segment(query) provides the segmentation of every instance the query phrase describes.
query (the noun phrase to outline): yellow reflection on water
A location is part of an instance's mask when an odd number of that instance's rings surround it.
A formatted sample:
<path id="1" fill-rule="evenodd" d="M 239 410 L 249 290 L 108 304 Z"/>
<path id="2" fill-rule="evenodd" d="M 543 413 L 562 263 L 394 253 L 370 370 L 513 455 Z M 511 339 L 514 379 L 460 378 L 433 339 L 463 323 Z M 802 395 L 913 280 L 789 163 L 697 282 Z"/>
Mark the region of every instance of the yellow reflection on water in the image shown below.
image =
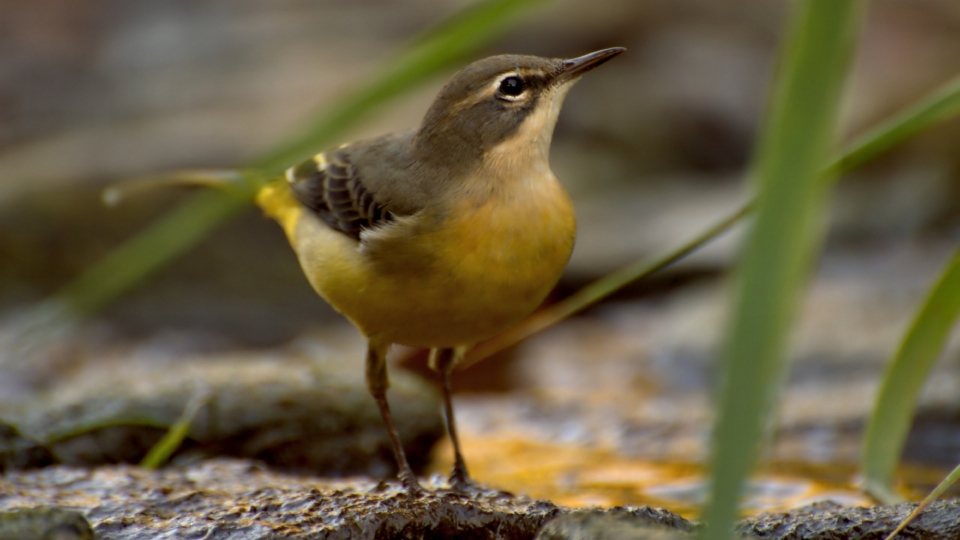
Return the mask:
<path id="1" fill-rule="evenodd" d="M 462 440 L 470 472 L 477 481 L 485 485 L 570 507 L 635 505 L 648 505 L 667 509 L 688 518 L 696 518 L 706 493 L 704 469 L 700 464 L 659 462 L 619 456 L 616 452 L 601 448 L 543 443 L 517 438 L 484 438 L 465 435 Z M 818 501 L 829 500 L 848 506 L 867 506 L 871 501 L 859 493 L 855 485 L 857 471 L 851 466 L 822 466 L 775 464 L 767 467 L 753 478 L 748 488 L 743 507 L 745 515 L 786 510 Z M 452 462 L 450 444 L 445 442 L 435 450 L 431 472 L 447 473 Z"/>

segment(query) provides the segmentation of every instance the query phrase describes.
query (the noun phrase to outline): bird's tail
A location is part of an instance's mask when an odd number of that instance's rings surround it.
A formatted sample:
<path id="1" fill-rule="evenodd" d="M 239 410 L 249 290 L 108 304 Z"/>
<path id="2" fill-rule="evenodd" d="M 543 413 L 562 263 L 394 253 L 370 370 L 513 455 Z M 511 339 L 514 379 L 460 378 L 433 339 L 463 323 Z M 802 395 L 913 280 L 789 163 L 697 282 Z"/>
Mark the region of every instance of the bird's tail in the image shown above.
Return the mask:
<path id="1" fill-rule="evenodd" d="M 287 181 L 282 178 L 277 178 L 264 185 L 257 193 L 255 199 L 256 204 L 262 209 L 267 216 L 277 221 L 282 227 L 290 241 L 294 241 L 296 225 L 301 215 L 303 208 L 294 196 Z"/>
<path id="2" fill-rule="evenodd" d="M 186 170 L 139 177 L 110 185 L 103 191 L 101 196 L 104 203 L 109 206 L 118 205 L 126 199 L 146 192 L 161 188 L 185 186 L 217 188 L 237 194 L 252 193 L 253 180 L 248 172 L 240 170 Z"/>
<path id="3" fill-rule="evenodd" d="M 291 239 L 302 208 L 294 197 L 287 182 L 281 177 L 266 181 L 264 176 L 250 171 L 238 170 L 188 170 L 142 177 L 109 186 L 101 195 L 105 204 L 113 207 L 129 197 L 160 188 L 183 186 L 206 187 L 219 189 L 243 198 L 252 199 L 264 212 L 267 216 L 277 221 Z"/>

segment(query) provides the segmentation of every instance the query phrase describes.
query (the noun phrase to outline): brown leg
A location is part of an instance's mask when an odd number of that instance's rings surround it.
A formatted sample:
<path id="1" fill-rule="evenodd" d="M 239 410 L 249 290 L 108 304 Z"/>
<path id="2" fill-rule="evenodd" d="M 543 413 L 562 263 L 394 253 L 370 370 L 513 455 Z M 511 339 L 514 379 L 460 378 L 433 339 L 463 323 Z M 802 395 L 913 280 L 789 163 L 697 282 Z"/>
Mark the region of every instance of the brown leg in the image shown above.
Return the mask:
<path id="1" fill-rule="evenodd" d="M 450 376 L 459 358 L 459 351 L 452 348 L 444 348 L 431 350 L 430 366 L 441 375 L 444 409 L 447 431 L 452 443 L 454 451 L 454 464 L 450 479 L 451 486 L 458 491 L 465 491 L 476 487 L 470 476 L 463 457 L 457 431 L 451 397 Z"/>
<path id="2" fill-rule="evenodd" d="M 371 343 L 368 347 L 366 366 L 366 379 L 369 391 L 374 398 L 378 406 L 390 439 L 397 464 L 399 469 L 398 474 L 399 478 L 410 494 L 417 495 L 423 492 L 407 460 L 398 434 L 393 424 L 390 410 L 386 397 L 386 391 L 389 386 L 385 359 L 386 347 L 378 347 Z"/>

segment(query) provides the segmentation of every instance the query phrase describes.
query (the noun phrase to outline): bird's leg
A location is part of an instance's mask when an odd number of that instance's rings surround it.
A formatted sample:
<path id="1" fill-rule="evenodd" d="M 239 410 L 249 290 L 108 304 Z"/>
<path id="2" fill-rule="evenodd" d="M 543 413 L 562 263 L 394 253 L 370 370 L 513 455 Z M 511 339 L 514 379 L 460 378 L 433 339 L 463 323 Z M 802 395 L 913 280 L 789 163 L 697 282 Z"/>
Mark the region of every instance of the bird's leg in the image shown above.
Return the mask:
<path id="1" fill-rule="evenodd" d="M 379 347 L 371 343 L 368 347 L 366 366 L 366 379 L 369 391 L 374 398 L 379 408 L 384 423 L 390 438 L 393 450 L 398 467 L 398 477 L 411 495 L 420 495 L 424 491 L 419 484 L 408 462 L 397 431 L 393 425 L 391 413 L 386 397 L 386 391 L 389 386 L 385 360 L 386 347 Z"/>
<path id="2" fill-rule="evenodd" d="M 451 396 L 450 376 L 463 351 L 452 348 L 441 348 L 431 350 L 430 366 L 441 375 L 445 417 L 447 431 L 452 443 L 454 451 L 454 464 L 450 479 L 450 484 L 455 490 L 463 492 L 477 488 L 476 484 L 471 480 L 462 452 L 457 432 Z"/>

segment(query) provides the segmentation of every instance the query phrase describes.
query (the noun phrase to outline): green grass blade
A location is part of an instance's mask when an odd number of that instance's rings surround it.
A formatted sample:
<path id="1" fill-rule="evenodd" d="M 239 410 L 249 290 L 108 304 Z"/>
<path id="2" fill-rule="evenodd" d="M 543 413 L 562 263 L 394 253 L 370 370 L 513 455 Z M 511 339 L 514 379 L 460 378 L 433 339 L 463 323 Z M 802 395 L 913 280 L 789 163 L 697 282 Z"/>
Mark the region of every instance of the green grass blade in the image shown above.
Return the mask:
<path id="1" fill-rule="evenodd" d="M 210 393 L 208 389 L 200 389 L 194 393 L 181 415 L 170 427 L 166 434 L 154 445 L 140 462 L 140 466 L 149 470 L 154 470 L 164 465 L 182 444 L 189 433 L 192 424 L 196 416 L 202 408 L 210 400 Z"/>
<path id="2" fill-rule="evenodd" d="M 823 206 L 824 182 L 820 181 L 831 152 L 842 87 L 856 41 L 863 4 L 860 0 L 805 0 L 797 3 L 781 58 L 781 68 L 775 84 L 770 113 L 759 146 L 755 170 L 758 192 L 754 221 L 738 268 L 733 316 L 723 352 L 723 382 L 713 442 L 711 497 L 704 513 L 704 539 L 717 540 L 730 538 L 745 480 L 753 468 L 768 412 L 772 409 L 786 353 L 788 332 L 799 296 L 819 240 L 818 223 Z"/>
<path id="3" fill-rule="evenodd" d="M 922 512 L 929 504 L 941 496 L 946 490 L 960 479 L 960 464 L 930 492 L 923 500 L 898 526 L 885 540 L 891 540 Z"/>
<path id="4" fill-rule="evenodd" d="M 921 390 L 948 339 L 960 313 L 960 249 L 958 249 L 920 308 L 888 366 L 868 424 L 864 441 L 862 460 L 865 491 L 883 502 L 895 502 L 898 498 L 893 487 L 896 467 L 903 449 Z"/>
<path id="5" fill-rule="evenodd" d="M 854 141 L 849 150 L 832 165 L 835 171 L 841 174 L 855 169 L 883 153 L 926 130 L 960 114 L 960 75 L 945 84 L 928 96 L 923 98 Z"/>
<path id="6" fill-rule="evenodd" d="M 8 358 L 29 358 L 36 347 L 63 333 L 81 318 L 111 302 L 168 262 L 192 248 L 210 232 L 243 209 L 262 179 L 294 163 L 299 158 L 321 149 L 360 120 L 371 110 L 430 78 L 452 64 L 475 52 L 550 0 L 480 0 L 443 22 L 414 41 L 371 80 L 329 107 L 306 129 L 304 134 L 258 160 L 255 168 L 269 174 L 231 194 L 214 191 L 194 195 L 171 212 L 125 243 L 64 287 L 48 300 L 6 322 L 7 331 L 0 338 L 0 346 L 12 352 Z"/>

